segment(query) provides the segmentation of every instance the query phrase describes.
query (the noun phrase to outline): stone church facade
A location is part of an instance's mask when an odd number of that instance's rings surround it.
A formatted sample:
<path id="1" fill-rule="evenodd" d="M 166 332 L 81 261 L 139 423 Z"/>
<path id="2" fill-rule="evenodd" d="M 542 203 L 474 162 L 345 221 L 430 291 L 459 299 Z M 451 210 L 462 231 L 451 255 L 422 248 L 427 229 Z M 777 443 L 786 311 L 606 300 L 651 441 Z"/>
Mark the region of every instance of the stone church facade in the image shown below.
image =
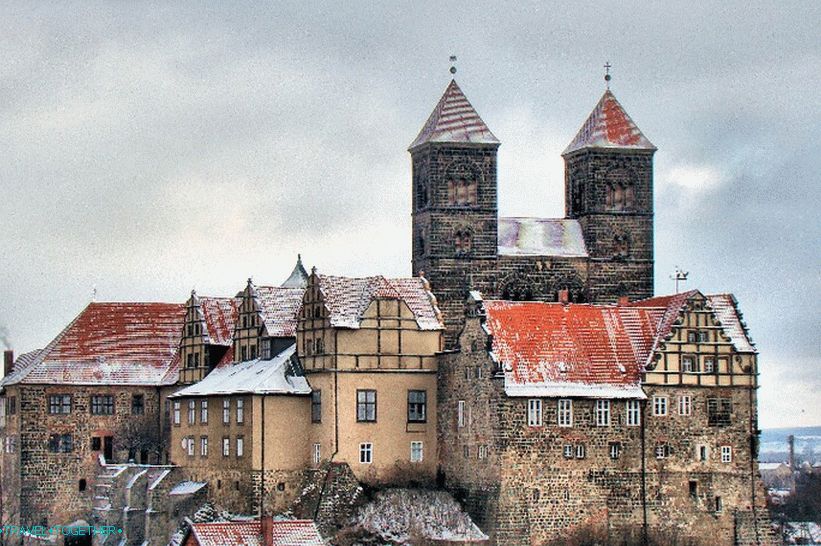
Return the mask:
<path id="1" fill-rule="evenodd" d="M 637 127 L 608 89 L 563 155 L 565 160 L 566 218 L 560 219 L 498 217 L 497 151 L 500 144 L 453 80 L 409 149 L 412 159 L 412 221 L 413 225 L 412 266 L 414 275 L 423 274 L 429 280 L 445 317 L 447 344 L 452 347 L 463 323 L 464 303 L 471 288 L 491 297 L 519 300 L 557 301 L 559 290 L 567 290 L 572 302 L 614 303 L 623 295 L 635 300 L 653 295 L 653 155 L 656 149 Z"/>

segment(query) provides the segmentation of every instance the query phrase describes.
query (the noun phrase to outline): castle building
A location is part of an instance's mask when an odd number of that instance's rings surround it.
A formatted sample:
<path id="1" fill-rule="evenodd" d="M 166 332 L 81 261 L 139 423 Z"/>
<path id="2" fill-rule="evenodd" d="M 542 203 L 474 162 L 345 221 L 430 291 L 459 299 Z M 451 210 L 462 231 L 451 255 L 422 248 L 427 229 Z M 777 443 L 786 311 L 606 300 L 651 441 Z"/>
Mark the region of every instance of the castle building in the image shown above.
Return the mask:
<path id="1" fill-rule="evenodd" d="M 428 278 L 445 317 L 447 345 L 452 346 L 463 323 L 464 305 L 470 289 L 479 290 L 488 297 L 518 300 L 556 301 L 559 290 L 568 290 L 572 302 L 614 303 L 622 295 L 635 300 L 653 295 L 653 222 L 652 159 L 656 148 L 641 132 L 608 89 L 563 154 L 566 168 L 565 180 L 566 218 L 560 219 L 498 217 L 497 151 L 500 143 L 474 109 L 456 82 L 452 81 L 410 148 L 412 163 L 412 270 Z"/>

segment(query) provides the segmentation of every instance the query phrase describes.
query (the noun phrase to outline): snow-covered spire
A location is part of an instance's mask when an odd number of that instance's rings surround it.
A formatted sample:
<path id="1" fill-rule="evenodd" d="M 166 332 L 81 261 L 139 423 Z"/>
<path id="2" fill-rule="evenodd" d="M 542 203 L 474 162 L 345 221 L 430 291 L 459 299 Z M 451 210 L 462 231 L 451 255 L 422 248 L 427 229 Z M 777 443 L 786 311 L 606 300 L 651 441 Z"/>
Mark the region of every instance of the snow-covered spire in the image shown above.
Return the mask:
<path id="1" fill-rule="evenodd" d="M 645 137 L 608 88 L 573 140 L 564 151 L 562 156 L 584 148 L 610 148 L 656 150 L 655 146 Z"/>
<path id="2" fill-rule="evenodd" d="M 307 285 L 308 275 L 302 263 L 300 254 L 298 254 L 298 258 L 293 270 L 288 278 L 280 286 L 284 288 L 305 288 Z"/>
<path id="3" fill-rule="evenodd" d="M 417 137 L 410 146 L 409 150 L 430 142 L 447 143 L 464 143 L 499 144 L 499 140 L 492 133 L 460 89 L 456 82 L 452 80 L 435 108 Z"/>

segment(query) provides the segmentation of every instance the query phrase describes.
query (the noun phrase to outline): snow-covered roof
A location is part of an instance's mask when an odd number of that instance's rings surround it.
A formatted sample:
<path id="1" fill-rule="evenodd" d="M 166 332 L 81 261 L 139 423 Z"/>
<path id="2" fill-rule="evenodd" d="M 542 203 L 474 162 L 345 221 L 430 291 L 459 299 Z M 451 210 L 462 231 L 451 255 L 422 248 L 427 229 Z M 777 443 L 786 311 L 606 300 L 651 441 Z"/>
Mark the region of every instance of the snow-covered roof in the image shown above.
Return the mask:
<path id="1" fill-rule="evenodd" d="M 499 140 L 495 137 L 460 89 L 456 82 L 452 80 L 417 137 L 410 146 L 410 150 L 429 142 L 460 143 L 499 144 Z"/>
<path id="2" fill-rule="evenodd" d="M 222 297 L 198 296 L 192 292 L 193 303 L 198 306 L 200 315 L 206 325 L 203 334 L 206 343 L 213 345 L 228 346 L 232 345 L 234 329 L 238 314 L 238 302 L 236 297 Z"/>
<path id="3" fill-rule="evenodd" d="M 310 394 L 311 389 L 305 377 L 288 375 L 289 362 L 295 353 L 296 346 L 292 345 L 270 360 L 256 359 L 216 368 L 201 381 L 175 392 L 170 397 L 204 396 L 246 394 Z"/>
<path id="4" fill-rule="evenodd" d="M 193 494 L 204 488 L 207 484 L 206 482 L 184 481 L 174 486 L 170 491 L 168 495 L 186 495 Z"/>
<path id="5" fill-rule="evenodd" d="M 265 543 L 262 539 L 262 527 L 259 520 L 247 521 L 218 522 L 204 523 L 191 523 L 191 532 L 199 546 L 261 546 Z M 271 524 L 273 546 L 321 546 L 325 545 L 314 522 L 310 520 L 273 520 Z"/>
<path id="6" fill-rule="evenodd" d="M 645 398 L 640 382 L 642 367 L 647 358 L 662 315 L 662 310 L 580 304 L 486 300 L 483 304 L 486 317 L 485 327 L 492 339 L 492 355 L 504 373 L 505 391 L 508 396 L 585 397 L 596 398 Z"/>
<path id="7" fill-rule="evenodd" d="M 298 255 L 297 261 L 289 277 L 280 286 L 284 288 L 304 288 L 307 286 L 308 274 L 303 265 L 301 259 L 301 255 Z"/>
<path id="8" fill-rule="evenodd" d="M 269 337 L 295 337 L 298 314 L 301 307 L 305 288 L 295 288 L 264 286 L 253 287 L 261 318 Z"/>
<path id="9" fill-rule="evenodd" d="M 498 229 L 498 250 L 500 255 L 550 256 L 573 257 L 587 257 L 588 253 L 585 244 L 583 232 L 578 220 L 570 219 L 553 219 L 518 217 L 505 217 L 499 218 Z"/>
<path id="10" fill-rule="evenodd" d="M 413 314 L 420 330 L 442 330 L 443 326 L 439 310 L 436 306 L 434 296 L 428 291 L 422 278 L 416 277 L 391 279 L 380 276 L 358 278 L 323 275 L 316 275 L 325 306 L 329 313 L 331 326 L 341 328 L 359 328 L 364 313 L 375 298 L 398 299 L 404 302 Z"/>
<path id="11" fill-rule="evenodd" d="M 755 348 L 737 305 L 737 301 L 732 294 L 715 294 L 713 295 L 707 295 L 708 304 L 713 310 L 717 319 L 721 323 L 724 334 L 729 337 L 735 348 L 739 352 L 757 352 Z"/>
<path id="12" fill-rule="evenodd" d="M 573 140 L 564 151 L 563 155 L 585 148 L 609 148 L 655 150 L 657 149 L 642 133 L 617 100 L 608 88 Z"/>
<path id="13" fill-rule="evenodd" d="M 782 466 L 788 468 L 786 464 L 782 462 L 762 462 L 758 464 L 759 470 L 764 471 L 772 471 L 781 468 Z"/>
<path id="14" fill-rule="evenodd" d="M 168 385 L 177 382 L 179 365 L 178 350 L 184 322 L 185 306 L 181 304 L 157 303 L 95 303 L 88 305 L 48 346 L 27 363 L 19 366 L 1 382 L 3 386 L 19 383 L 36 384 Z"/>

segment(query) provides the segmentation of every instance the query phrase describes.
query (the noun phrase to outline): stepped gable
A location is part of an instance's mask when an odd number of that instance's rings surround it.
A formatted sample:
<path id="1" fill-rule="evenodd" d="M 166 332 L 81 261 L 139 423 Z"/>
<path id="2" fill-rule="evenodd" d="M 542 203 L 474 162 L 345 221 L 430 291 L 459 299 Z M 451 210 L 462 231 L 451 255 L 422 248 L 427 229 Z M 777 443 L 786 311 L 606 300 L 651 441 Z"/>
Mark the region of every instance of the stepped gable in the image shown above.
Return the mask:
<path id="1" fill-rule="evenodd" d="M 486 316 L 485 327 L 492 339 L 492 355 L 504 373 L 506 393 L 510 396 L 551 396 L 611 398 L 646 398 L 640 386 L 641 373 L 663 314 L 663 310 L 579 304 L 486 300 L 482 303 Z"/>
<path id="2" fill-rule="evenodd" d="M 607 148 L 649 150 L 657 149 L 642 133 L 611 92 L 608 88 L 573 140 L 564 151 L 562 155 L 586 148 Z"/>
<path id="3" fill-rule="evenodd" d="M 519 217 L 500 217 L 498 227 L 498 251 L 500 255 L 525 256 L 588 257 L 588 252 L 585 244 L 583 231 L 578 220 L 572 219 L 554 219 Z"/>
<path id="4" fill-rule="evenodd" d="M 410 150 L 427 143 L 466 143 L 499 144 L 499 140 L 495 137 L 468 100 L 456 82 L 452 80 L 417 137 L 410 146 Z"/>
<path id="5" fill-rule="evenodd" d="M 95 303 L 88 305 L 28 366 L 22 367 L 3 381 L 3 386 L 19 383 L 58 384 L 166 385 L 176 383 L 179 364 L 178 350 L 184 322 L 185 308 L 184 304 L 154 303 Z"/>
<path id="6" fill-rule="evenodd" d="M 375 298 L 390 299 L 398 299 L 404 302 L 412 312 L 420 329 L 425 330 L 442 330 L 443 326 L 432 295 L 428 291 L 423 280 L 419 277 L 409 278 L 390 279 L 380 276 L 357 278 L 323 275 L 318 275 L 319 287 L 324 299 L 325 307 L 329 311 L 331 327 L 359 329 L 364 312 Z"/>
<path id="7" fill-rule="evenodd" d="M 200 313 L 205 323 L 205 330 L 206 342 L 211 345 L 228 346 L 232 345 L 234 329 L 238 315 L 238 303 L 237 298 L 195 296 L 199 305 Z"/>

